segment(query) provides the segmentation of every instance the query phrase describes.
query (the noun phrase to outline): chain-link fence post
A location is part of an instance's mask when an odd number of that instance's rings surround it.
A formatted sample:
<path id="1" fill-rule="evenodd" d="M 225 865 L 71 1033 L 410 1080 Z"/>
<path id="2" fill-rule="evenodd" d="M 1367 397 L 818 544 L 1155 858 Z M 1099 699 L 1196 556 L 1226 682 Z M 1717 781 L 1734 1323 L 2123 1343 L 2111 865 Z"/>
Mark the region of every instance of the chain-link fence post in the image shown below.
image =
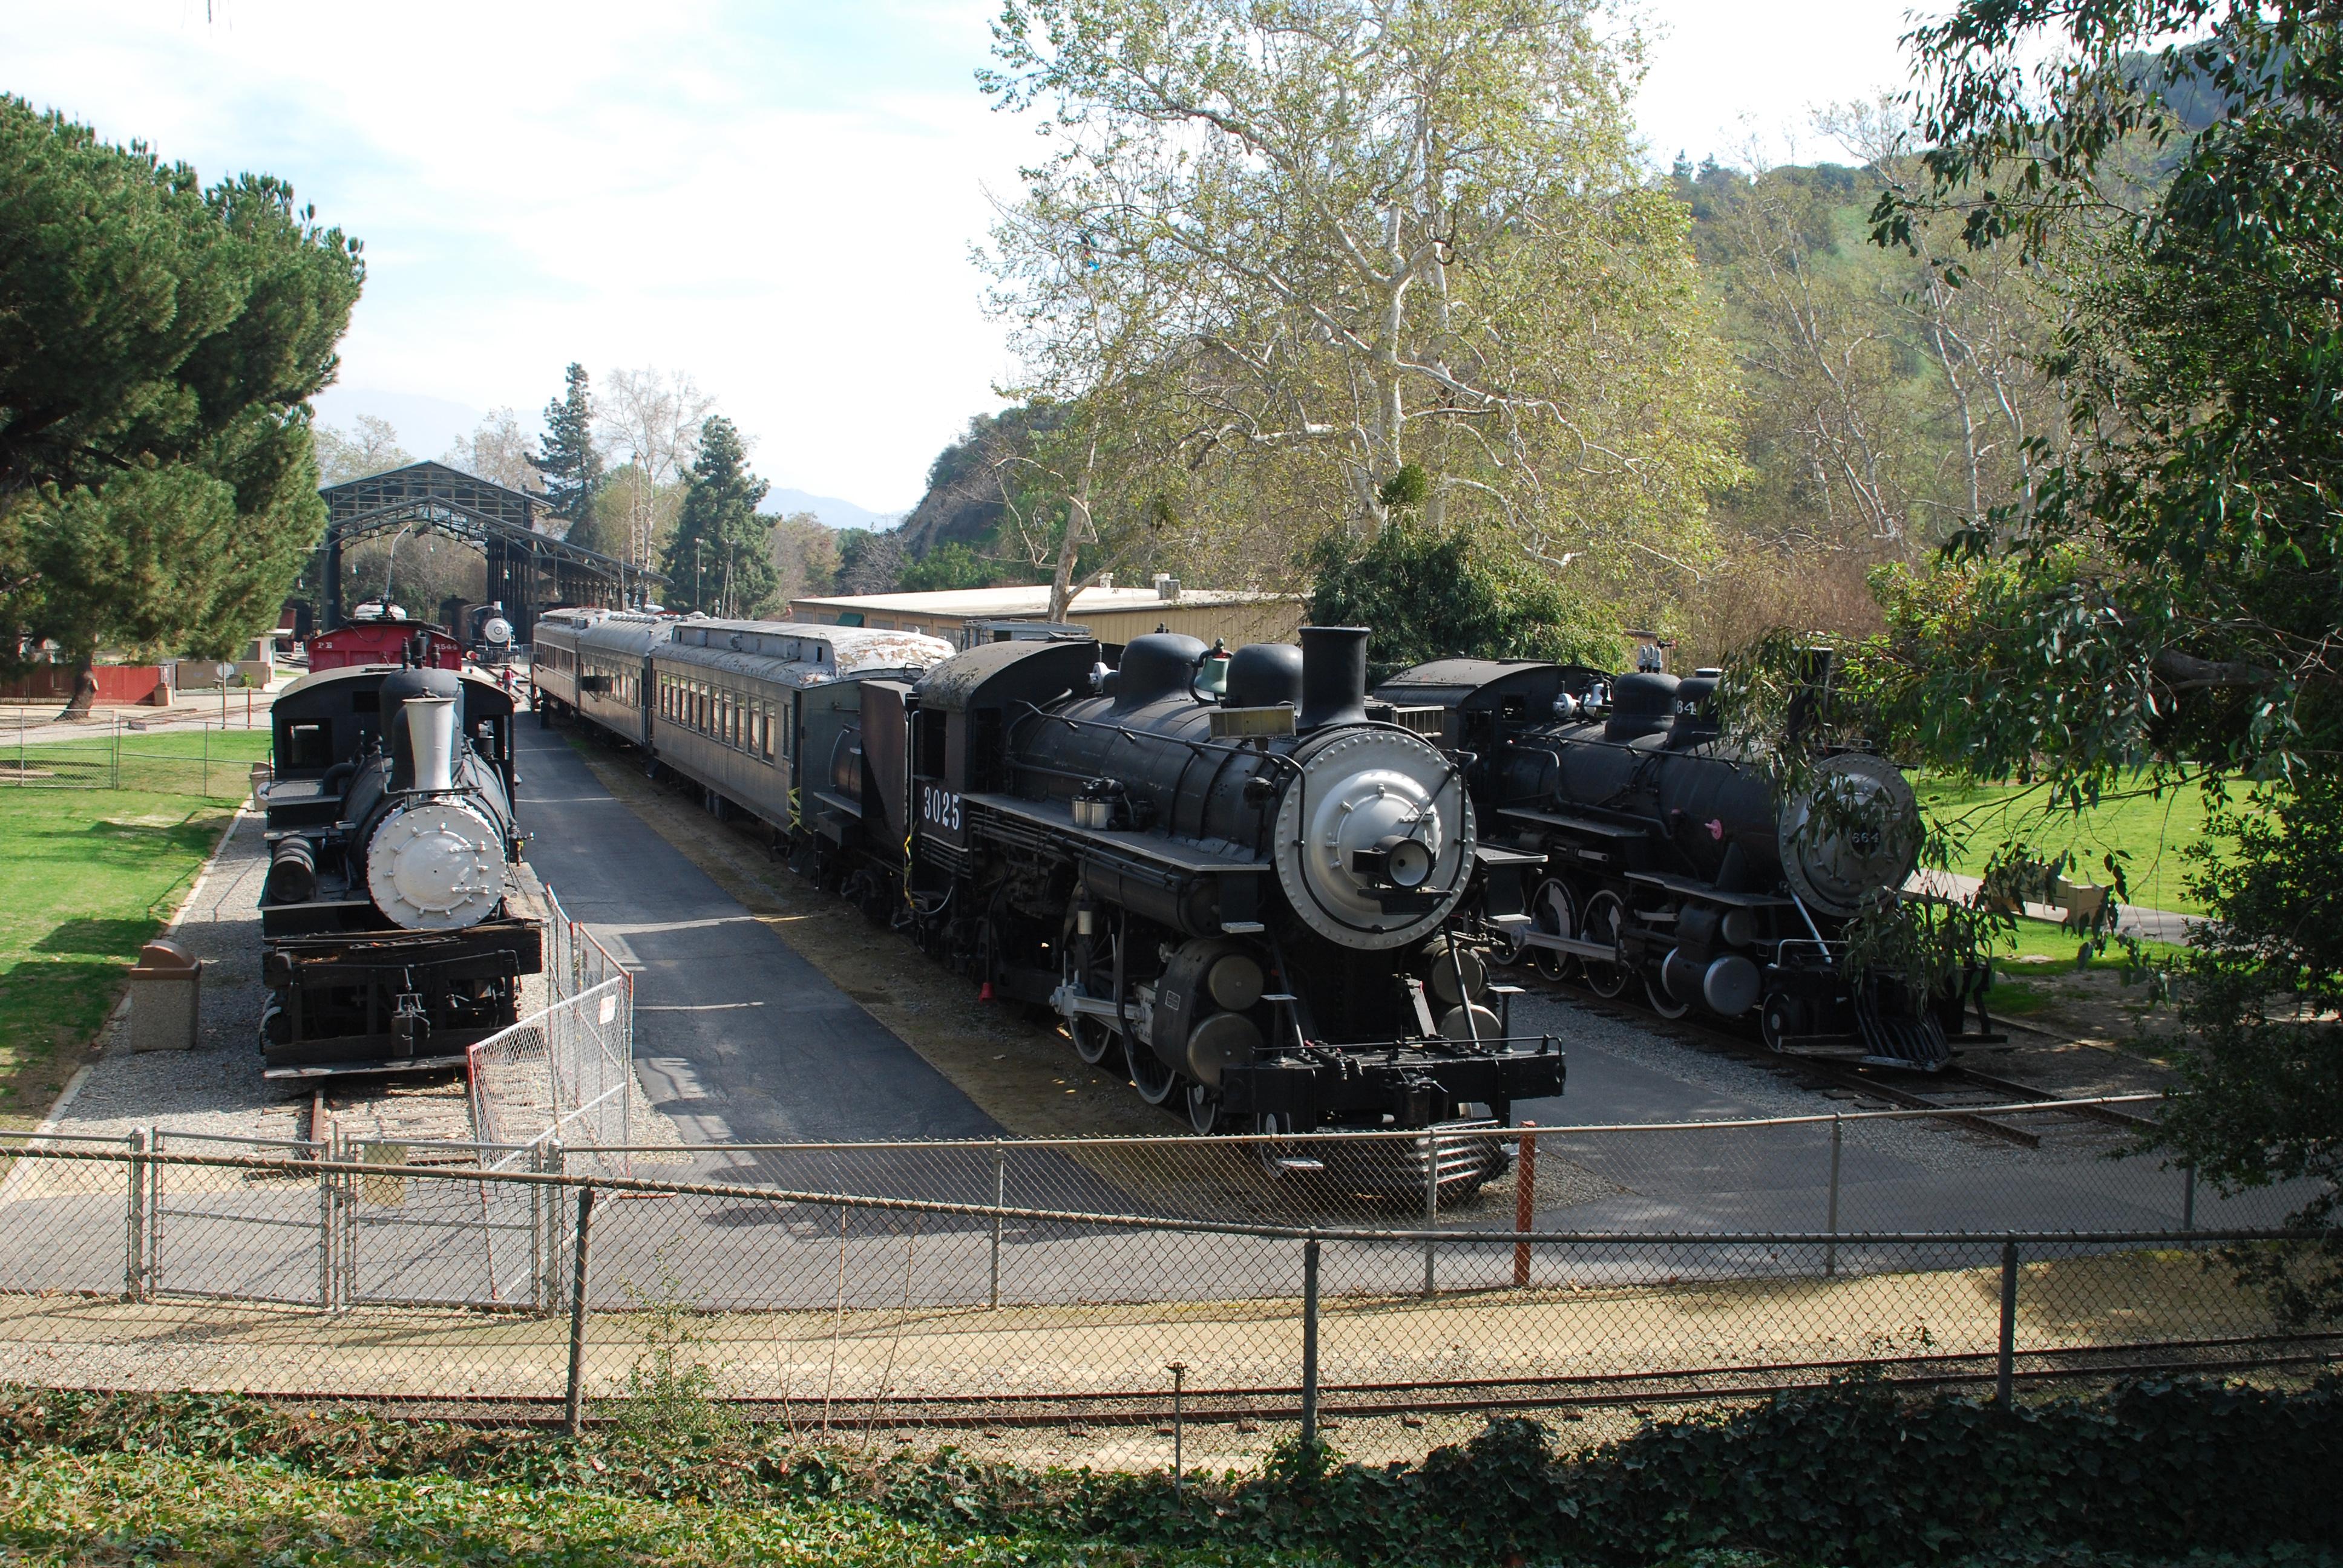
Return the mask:
<path id="1" fill-rule="evenodd" d="M 1835 1278 L 1843 1147 L 1843 1119 L 1840 1113 L 1834 1111 L 1832 1119 L 1829 1177 L 1827 1194 L 1826 1232 L 1831 1239 L 1825 1244 L 1825 1276 Z"/>
<path id="2" fill-rule="evenodd" d="M 1425 1175 L 1424 1203 L 1424 1226 L 1427 1232 L 1436 1229 L 1438 1222 L 1439 1155 L 1436 1132 L 1428 1127 L 1423 1139 Z M 1436 1293 L 1436 1241 L 1428 1234 L 1423 1245 L 1423 1294 L 1428 1298 Z"/>
<path id="3" fill-rule="evenodd" d="M 596 1190 L 590 1181 L 580 1188 L 578 1203 L 574 1251 L 575 1257 L 565 1406 L 567 1432 L 573 1437 L 581 1434 L 583 1417 L 583 1379 L 588 1292 L 588 1250 Z"/>
<path id="4" fill-rule="evenodd" d="M 1168 1364 L 1167 1369 L 1172 1375 L 1172 1423 L 1173 1454 L 1172 1478 L 1175 1499 L 1183 1495 L 1184 1459 L 1183 1453 L 1184 1421 L 1183 1400 L 1184 1378 L 1187 1368 L 1184 1362 L 1176 1361 Z"/>
<path id="5" fill-rule="evenodd" d="M 317 1233 L 318 1299 L 321 1311 L 330 1312 L 335 1306 L 333 1248 L 335 1213 L 333 1199 L 334 1176 L 331 1171 L 320 1168 L 317 1180 Z M 312 1137 L 312 1152 L 322 1167 L 327 1161 L 327 1144 Z"/>
<path id="6" fill-rule="evenodd" d="M 1523 1121 L 1519 1134 L 1516 1161 L 1515 1231 L 1524 1233 L 1534 1230 L 1536 1176 L 1536 1138 L 1534 1121 Z M 1515 1242 L 1513 1282 L 1516 1288 L 1527 1287 L 1531 1279 L 1531 1245 L 1526 1240 Z"/>
<path id="7" fill-rule="evenodd" d="M 209 728 L 207 719 L 200 722 L 202 756 L 201 794 L 208 799 L 208 744 Z M 225 686 L 223 686 L 223 697 L 225 704 Z"/>
<path id="8" fill-rule="evenodd" d="M 990 1234 L 990 1271 L 989 1305 L 993 1311 L 1001 1307 L 1001 1282 L 1003 1233 L 1003 1216 L 997 1211 L 1005 1207 L 1005 1178 L 1006 1160 L 1005 1146 L 997 1139 L 992 1141 L 991 1154 L 993 1175 L 993 1202 L 996 1211 L 991 1217 Z"/>
<path id="9" fill-rule="evenodd" d="M 1314 1236 L 1305 1241 L 1303 1255 L 1301 1440 L 1305 1454 L 1313 1456 L 1318 1442 L 1319 1312 L 1321 1243 Z"/>
<path id="10" fill-rule="evenodd" d="M 2197 1175 L 2193 1162 L 2183 1166 L 2184 1183 L 2181 1228 L 2185 1231 L 2194 1231 L 2195 1218 Z"/>
<path id="11" fill-rule="evenodd" d="M 121 754 L 121 719 L 118 714 L 110 715 L 110 788 L 118 791 L 121 787 L 120 770 Z"/>
<path id="12" fill-rule="evenodd" d="M 2005 1240 L 2001 1256 L 2000 1304 L 1996 1403 L 2006 1411 L 2012 1405 L 2013 1394 L 2016 1316 L 2018 1282 L 2019 1254 L 2016 1240 Z"/>
<path id="13" fill-rule="evenodd" d="M 129 1152 L 126 1167 L 127 1182 L 125 1289 L 125 1300 L 136 1301 L 143 1298 L 142 1283 L 146 1266 L 144 1197 L 146 1179 L 146 1131 L 134 1127 L 126 1137 Z"/>
<path id="14" fill-rule="evenodd" d="M 539 1295 L 545 1310 L 549 1312 L 559 1309 L 562 1299 L 560 1274 L 563 1249 L 559 1230 L 562 1218 L 558 1187 L 538 1187 L 539 1201 L 537 1216 L 540 1239 L 538 1248 L 540 1260 Z M 540 1170 L 557 1177 L 566 1175 L 566 1148 L 558 1137 L 551 1137 L 539 1149 Z"/>

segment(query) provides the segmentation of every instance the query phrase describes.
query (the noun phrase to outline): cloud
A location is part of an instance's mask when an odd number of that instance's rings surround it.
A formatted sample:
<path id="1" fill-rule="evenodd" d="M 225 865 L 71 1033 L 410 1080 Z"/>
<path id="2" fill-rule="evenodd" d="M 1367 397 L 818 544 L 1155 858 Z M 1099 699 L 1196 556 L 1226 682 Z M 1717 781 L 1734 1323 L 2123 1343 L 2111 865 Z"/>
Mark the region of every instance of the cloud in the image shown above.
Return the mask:
<path id="1" fill-rule="evenodd" d="M 111 140 L 144 139 L 214 176 L 266 168 L 365 243 L 369 281 L 343 350 L 347 387 L 535 410 L 558 390 L 562 366 L 576 357 L 597 370 L 647 363 L 689 370 L 759 439 L 759 465 L 779 479 L 883 508 L 909 508 L 931 458 L 1010 369 L 966 254 L 989 218 L 981 187 L 1011 186 L 1024 133 L 990 110 L 970 76 L 985 54 L 984 8 L 896 3 L 858 5 L 412 4 L 386 9 L 226 0 L 207 25 L 200 5 L 96 0 L 68 7 L 24 8 L 0 23 L 15 92 L 92 123 Z"/>

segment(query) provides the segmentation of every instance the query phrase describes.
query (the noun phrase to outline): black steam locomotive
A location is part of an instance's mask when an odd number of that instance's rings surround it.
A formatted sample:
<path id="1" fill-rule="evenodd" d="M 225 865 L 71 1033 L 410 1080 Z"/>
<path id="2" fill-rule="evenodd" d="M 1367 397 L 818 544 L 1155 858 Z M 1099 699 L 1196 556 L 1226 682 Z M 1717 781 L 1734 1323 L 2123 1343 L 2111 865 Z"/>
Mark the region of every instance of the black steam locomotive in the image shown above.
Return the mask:
<path id="1" fill-rule="evenodd" d="M 1367 709 L 1364 629 L 1310 627 L 1300 645 L 1251 644 L 1219 664 L 1198 639 L 1162 632 L 1132 639 L 1110 672 L 1091 642 L 997 643 L 950 658 L 910 689 L 864 683 L 860 744 L 833 754 L 832 787 L 870 805 L 906 780 L 909 827 L 847 843 L 931 949 L 976 970 L 997 993 L 1045 1004 L 1062 1018 L 1084 1061 L 1120 1064 L 1149 1103 L 1182 1102 L 1196 1130 L 1279 1131 L 1330 1124 L 1416 1127 L 1463 1118 L 1507 1120 L 1513 1101 L 1560 1092 L 1564 1065 L 1552 1040 L 1511 1041 L 1485 1000 L 1486 968 L 1451 922 L 1478 869 L 1475 817 L 1457 765 L 1423 737 Z"/>
<path id="2" fill-rule="evenodd" d="M 427 1070 L 461 1065 L 466 1047 L 517 1020 L 520 977 L 541 969 L 541 921 L 513 910 L 507 868 L 520 856 L 513 804 L 512 699 L 493 680 L 412 664 L 334 668 L 291 686 L 274 705 L 275 775 L 261 793 L 270 860 L 261 898 L 264 981 L 269 991 L 260 1030 L 266 1077 Z"/>
<path id="3" fill-rule="evenodd" d="M 1173 633 L 1140 637 L 1120 650 L 1086 639 L 993 642 L 961 652 L 917 634 L 820 626 L 681 620 L 655 630 L 643 646 L 597 652 L 599 627 L 540 620 L 539 650 L 574 635 L 576 663 L 618 661 L 593 678 L 633 697 L 606 713 L 586 689 L 566 694 L 554 659 L 538 678 L 547 700 L 648 751 L 653 769 L 686 777 L 717 807 L 761 818 L 795 866 L 978 980 L 994 996 L 1061 1018 L 1082 1060 L 1123 1070 L 1148 1102 L 1182 1109 L 1200 1131 L 1428 1125 L 1509 1116 L 1513 1102 L 1560 1093 L 1564 1062 L 1553 1040 L 1506 1040 L 1480 951 L 1453 928 L 1481 863 L 1473 807 L 1455 761 L 1364 696 L 1364 630 L 1307 628 L 1302 646 L 1254 644 L 1230 656 Z M 1442 1171 L 1469 1182 L 1503 1160 L 1492 1144 L 1474 1171 Z"/>
<path id="4" fill-rule="evenodd" d="M 1527 961 L 1554 978 L 1574 969 L 1599 996 L 1615 999 L 1634 986 L 1661 1016 L 1752 1019 L 1772 1049 L 1857 1040 L 1871 1062 L 1934 1070 L 1947 1060 L 1974 985 L 1948 994 L 1913 996 L 1892 976 L 1849 982 L 1843 962 L 1848 922 L 1882 890 L 1900 889 L 1914 867 L 1920 834 L 1915 794 L 1894 764 L 1853 749 L 1821 758 L 1799 795 L 1780 800 L 1759 761 L 1720 739 L 1712 705 L 1719 672 L 1616 674 L 1553 663 L 1446 659 L 1409 668 L 1377 689 L 1393 704 L 1437 709 L 1443 749 L 1463 762 L 1492 863 L 1475 912 L 1493 934 L 1500 961 Z"/>

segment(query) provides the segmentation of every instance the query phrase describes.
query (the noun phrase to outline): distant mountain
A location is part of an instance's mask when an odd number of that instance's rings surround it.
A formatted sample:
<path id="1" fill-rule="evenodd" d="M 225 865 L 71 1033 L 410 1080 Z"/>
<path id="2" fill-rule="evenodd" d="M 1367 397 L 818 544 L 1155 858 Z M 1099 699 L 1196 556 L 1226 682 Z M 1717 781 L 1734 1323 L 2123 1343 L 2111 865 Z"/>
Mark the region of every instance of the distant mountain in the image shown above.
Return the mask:
<path id="1" fill-rule="evenodd" d="M 427 395 L 397 392 L 337 384 L 327 388 L 313 400 L 318 422 L 347 430 L 360 415 L 371 415 L 387 421 L 396 430 L 400 447 L 420 457 L 436 458 L 460 439 L 470 437 L 484 417 L 484 411 L 458 402 Z"/>
<path id="2" fill-rule="evenodd" d="M 880 513 L 839 498 L 814 495 L 801 490 L 776 487 L 769 491 L 759 510 L 771 515 L 786 515 L 802 511 L 813 513 L 824 525 L 836 529 L 852 528 L 882 529 L 892 527 L 900 514 Z"/>

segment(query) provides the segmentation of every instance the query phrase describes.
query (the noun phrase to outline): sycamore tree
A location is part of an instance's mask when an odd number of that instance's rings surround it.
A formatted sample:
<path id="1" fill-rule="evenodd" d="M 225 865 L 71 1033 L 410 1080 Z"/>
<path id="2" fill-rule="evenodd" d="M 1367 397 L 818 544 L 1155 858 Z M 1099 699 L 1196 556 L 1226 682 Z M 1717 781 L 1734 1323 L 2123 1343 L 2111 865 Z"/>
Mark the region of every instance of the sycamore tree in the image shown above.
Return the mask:
<path id="1" fill-rule="evenodd" d="M 1733 475 L 1725 367 L 1687 248 L 1683 208 L 1643 177 L 1627 102 L 1641 64 L 1634 33 L 1584 0 L 1011 0 L 999 19 L 986 88 L 1006 108 L 1046 110 L 1049 147 L 996 237 L 993 262 L 1052 389 L 1083 403 L 1104 392 L 1134 407 L 1098 408 L 1102 447 L 1126 447 L 1163 490 L 1187 488 L 1191 507 L 1253 491 L 1252 474 L 1306 509 L 1274 519 L 1290 536 L 1332 521 L 1362 545 L 1391 519 L 1403 469 L 1423 476 L 1423 520 L 1497 528 L 1553 568 L 1624 573 L 1694 564 L 1708 491 Z M 1073 480 L 1096 474 L 1087 439 L 1065 459 Z"/>
<path id="2" fill-rule="evenodd" d="M 324 425 L 316 426 L 313 432 L 321 485 L 331 486 L 406 467 L 416 459 L 401 446 L 394 425 L 377 416 L 359 414 L 347 430 Z"/>
<path id="3" fill-rule="evenodd" d="M 220 658 L 272 622 L 325 522 L 307 401 L 333 378 L 336 349 L 364 278 L 357 241 L 318 225 L 280 180 L 247 174 L 206 187 L 192 168 L 100 142 L 89 129 L 13 98 L 0 98 L 0 206 L 8 243 L 0 246 L 0 663 L 20 660 L 48 641 L 85 665 L 101 647 Z"/>
<path id="4" fill-rule="evenodd" d="M 2187 1033 L 2177 1094 L 2159 1126 L 2163 1146 L 2227 1188 L 2307 1178 L 2318 1193 L 2300 1218 L 2332 1224 L 2343 1171 L 2343 31 L 2332 8 L 2283 2 L 1973 0 L 1911 36 L 1925 82 L 1916 100 L 1925 147 L 1915 179 L 1886 193 L 1875 215 L 1880 241 L 1919 248 L 1949 221 L 1960 239 L 1934 260 L 1958 285 L 1977 254 L 2065 257 L 2071 314 L 2046 359 L 2069 403 L 2064 447 L 2036 440 L 2026 487 L 1960 535 L 1936 570 L 1892 573 L 1883 583 L 1891 629 L 1849 672 L 1874 729 L 1905 751 L 1982 778 L 2035 780 L 2056 804 L 2085 803 L 2121 779 L 2197 773 L 2234 802 L 2212 824 L 2230 852 L 2199 866 L 2198 885 L 2215 919 L 2197 933 L 2177 989 Z M 2343 1245 L 2244 1257 L 2290 1313 L 2343 1312 Z"/>
<path id="5" fill-rule="evenodd" d="M 601 444 L 621 465 L 609 474 L 594 509 L 603 535 L 612 543 L 596 547 L 647 568 L 659 559 L 675 526 L 682 494 L 682 477 L 696 457 L 699 429 L 715 407 L 715 398 L 700 391 L 689 374 L 645 368 L 613 372 L 596 412 Z M 601 514 L 611 503 L 623 509 L 623 525 L 614 531 Z"/>
<path id="6" fill-rule="evenodd" d="M 758 615 L 769 607 L 779 578 L 770 553 L 771 523 L 756 511 L 770 487 L 748 470 L 745 444 L 729 419 L 715 415 L 704 421 L 674 534 L 668 542 L 662 568 L 672 585 L 666 597 L 670 608 L 736 617 Z"/>

